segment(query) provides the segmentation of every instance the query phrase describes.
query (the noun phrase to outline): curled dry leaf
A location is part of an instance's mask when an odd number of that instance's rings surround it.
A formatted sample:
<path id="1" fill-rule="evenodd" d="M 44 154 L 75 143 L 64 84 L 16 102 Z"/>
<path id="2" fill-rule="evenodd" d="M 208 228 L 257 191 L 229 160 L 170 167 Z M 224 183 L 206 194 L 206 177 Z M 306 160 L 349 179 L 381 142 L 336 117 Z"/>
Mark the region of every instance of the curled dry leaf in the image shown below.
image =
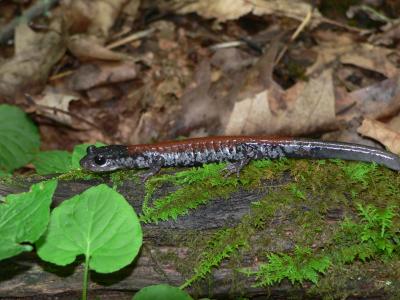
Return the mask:
<path id="1" fill-rule="evenodd" d="M 370 118 L 375 119 L 393 116 L 400 108 L 400 74 L 391 78 L 387 79 L 375 84 L 355 91 L 350 93 L 343 99 L 339 99 L 340 102 L 352 103 L 354 104 L 338 117 L 343 120 L 347 121 L 362 116 L 366 116 Z"/>
<path id="2" fill-rule="evenodd" d="M 120 128 L 120 133 L 124 140 L 128 141 L 134 144 L 142 142 L 143 143 L 150 143 L 155 140 L 159 138 L 160 134 L 160 129 L 162 128 L 163 124 L 159 117 L 156 113 L 150 111 L 142 114 L 138 123 L 136 121 L 136 119 L 132 119 L 136 122 L 132 127 L 132 122 L 129 120 L 120 123 L 119 130 Z"/>
<path id="3" fill-rule="evenodd" d="M 363 121 L 361 126 L 357 129 L 358 133 L 376 140 L 385 145 L 392 153 L 400 154 L 400 133 L 392 130 L 385 124 L 381 122 L 371 119 L 366 118 Z"/>
<path id="4" fill-rule="evenodd" d="M 39 99 L 35 99 L 36 104 L 38 104 L 38 108 L 37 112 L 43 114 L 49 118 L 61 123 L 71 126 L 71 116 L 68 114 L 69 110 L 69 103 L 74 100 L 78 100 L 79 96 L 76 95 L 66 94 L 53 88 L 50 87 L 45 90 L 43 98 Z"/>
<path id="5" fill-rule="evenodd" d="M 79 91 L 80 90 L 86 90 L 98 86 L 106 84 L 121 82 L 134 79 L 137 75 L 136 67 L 134 62 L 125 61 L 120 63 L 107 63 L 87 64 L 83 65 L 70 77 L 69 81 L 69 85 L 71 89 Z"/>
<path id="6" fill-rule="evenodd" d="M 338 35 L 328 31 L 320 31 L 315 34 L 319 44 L 311 49 L 318 54 L 317 58 L 314 64 L 309 67 L 306 72 L 306 76 L 324 69 L 335 61 L 339 61 L 343 64 L 349 64 L 357 66 L 361 68 L 381 73 L 387 77 L 392 77 L 399 74 L 398 67 L 388 58 L 397 50 L 388 49 L 367 44 L 361 44 L 356 42 L 355 38 L 350 35 Z"/>
<path id="7" fill-rule="evenodd" d="M 40 91 L 47 79 L 51 69 L 54 65 L 63 55 L 66 49 L 61 36 L 61 26 L 59 22 L 55 21 L 50 25 L 50 29 L 45 33 L 38 33 L 31 30 L 26 24 L 22 24 L 17 27 L 15 35 L 15 56 L 0 65 L 0 96 L 9 97 L 14 97 L 18 94 L 30 89 L 30 93 L 34 93 L 33 88 Z"/>
<path id="8" fill-rule="evenodd" d="M 372 35 L 368 39 L 370 43 L 375 44 L 386 45 L 390 45 L 394 43 L 400 36 L 400 19 L 398 19 L 393 22 L 391 22 L 380 28 L 383 31 Z"/>
<path id="9" fill-rule="evenodd" d="M 279 134 L 294 135 L 305 134 L 317 131 L 332 125 L 335 121 L 335 102 L 332 79 L 332 73 L 329 68 L 318 77 L 306 83 L 300 82 L 287 91 L 277 91 L 273 84 L 269 90 L 265 90 L 249 98 L 243 100 L 236 103 L 234 107 L 225 130 L 225 135 L 244 134 L 248 135 L 261 133 L 268 134 Z M 286 109 L 274 112 L 271 111 L 270 102 L 269 97 L 280 97 L 285 100 L 288 105 Z"/>
<path id="10" fill-rule="evenodd" d="M 125 54 L 112 51 L 103 46 L 101 40 L 100 40 L 94 36 L 82 35 L 78 34 L 71 37 L 68 41 L 68 48 L 74 56 L 81 60 L 97 60 L 118 61 L 129 58 L 129 56 Z"/>
<path id="11" fill-rule="evenodd" d="M 128 1 L 124 0 L 74 0 L 63 2 L 65 14 L 65 21 L 70 28 L 71 26 L 74 32 L 85 32 L 89 35 L 97 36 L 99 38 L 104 39 L 108 37 L 109 30 L 115 22 L 123 6 Z M 81 28 L 77 28 L 77 24 L 81 26 Z"/>
<path id="12" fill-rule="evenodd" d="M 302 21 L 310 11 L 312 9 L 311 5 L 305 2 L 294 0 L 270 0 L 268 1 L 262 0 L 204 0 L 202 1 L 193 1 L 183 5 L 179 1 L 177 7 L 178 7 L 177 12 L 182 14 L 191 13 L 196 13 L 206 18 L 215 18 L 221 22 L 228 20 L 237 19 L 247 14 L 252 13 L 256 15 L 275 15 L 288 17 Z M 318 25 L 321 14 L 314 9 L 312 25 Z"/>
<path id="13" fill-rule="evenodd" d="M 354 50 L 343 54 L 340 58 L 340 62 L 344 64 L 350 64 L 369 70 L 381 73 L 387 77 L 392 77 L 400 73 L 399 72 L 398 68 L 388 59 L 389 55 L 393 53 L 393 50 L 375 46 L 368 44 L 362 44 L 353 49 Z"/>
<path id="14" fill-rule="evenodd" d="M 68 48 L 76 57 L 82 60 L 95 60 L 95 59 L 111 61 L 117 61 L 129 58 L 126 54 L 115 52 L 104 47 L 104 41 L 108 38 L 110 29 L 115 22 L 119 14 L 127 0 L 100 0 L 90 1 L 74 0 L 65 4 L 66 15 L 65 20 L 73 32 L 85 32 L 85 34 L 76 34 L 71 36 L 68 41 Z"/>

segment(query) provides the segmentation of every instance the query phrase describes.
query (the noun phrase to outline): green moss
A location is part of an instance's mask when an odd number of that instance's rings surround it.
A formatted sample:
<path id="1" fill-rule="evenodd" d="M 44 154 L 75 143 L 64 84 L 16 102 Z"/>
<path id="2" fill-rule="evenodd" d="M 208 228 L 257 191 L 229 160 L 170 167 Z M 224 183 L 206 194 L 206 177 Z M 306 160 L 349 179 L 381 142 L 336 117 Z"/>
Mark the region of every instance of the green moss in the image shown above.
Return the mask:
<path id="1" fill-rule="evenodd" d="M 325 284 L 335 273 L 337 268 L 347 268 L 364 260 L 379 259 L 381 263 L 393 262 L 393 258 L 381 252 L 389 250 L 387 243 L 393 243 L 398 238 L 393 232 L 396 215 L 386 211 L 387 220 L 367 228 L 375 228 L 369 240 L 360 240 L 369 215 L 375 206 L 371 206 L 363 215 L 356 215 L 362 211 L 355 203 L 365 202 L 380 206 L 384 203 L 398 203 L 399 181 L 393 172 L 384 168 L 369 164 L 337 161 L 320 161 L 286 160 L 282 161 L 256 161 L 244 169 L 239 180 L 233 177 L 226 181 L 220 174 L 222 166 L 210 166 L 211 170 L 194 169 L 176 176 L 158 177 L 148 186 L 151 196 L 162 184 L 169 183 L 183 185 L 185 193 L 180 190 L 160 199 L 167 201 L 157 214 L 179 199 L 176 204 L 184 204 L 185 213 L 192 207 L 182 202 L 188 199 L 195 199 L 194 194 L 203 200 L 194 203 L 193 207 L 209 201 L 211 197 L 228 195 L 239 188 L 256 188 L 262 185 L 262 180 L 278 178 L 286 171 L 290 170 L 293 181 L 285 185 L 280 185 L 278 192 L 271 192 L 264 198 L 252 204 L 249 214 L 245 215 L 237 226 L 218 231 L 209 238 L 195 239 L 189 245 L 190 252 L 186 260 L 180 263 L 190 268 L 182 267 L 181 272 L 190 277 L 182 286 L 186 287 L 204 279 L 224 261 L 232 268 L 240 269 L 243 256 L 252 257 L 265 257 L 265 263 L 254 275 L 259 279 L 258 284 L 275 283 L 286 277 L 295 282 L 302 282 L 308 279 L 315 283 L 320 278 L 319 274 L 326 273 L 322 278 Z M 337 208 L 356 213 L 353 231 L 346 227 L 346 222 L 327 223 L 324 216 L 329 210 Z M 384 223 L 393 226 L 385 225 L 391 235 L 385 238 L 385 242 L 379 239 L 375 242 L 370 239 L 378 234 L 377 227 L 381 228 Z M 274 225 L 276 240 L 272 240 L 268 230 L 270 222 L 283 218 L 281 226 Z M 284 236 L 289 232 L 293 232 L 293 237 L 288 239 L 298 246 L 287 252 Z M 345 283 L 344 279 L 337 284 L 331 282 L 333 291 L 336 285 L 340 293 L 340 285 Z M 296 266 L 292 274 L 286 273 L 290 266 Z M 317 247 L 319 243 L 329 247 L 324 250 Z M 200 192 L 209 190 L 212 186 L 214 191 L 210 194 Z M 158 203 L 156 199 L 150 209 L 157 208 Z M 383 217 L 385 210 L 377 210 L 379 216 Z M 398 245 L 394 244 L 390 251 L 394 252 Z M 316 289 L 311 289 L 309 294 L 318 293 Z M 258 237 L 257 241 L 251 239 L 256 233 Z M 232 284 L 239 282 L 232 276 Z M 232 291 L 238 291 L 238 287 L 232 287 Z M 283 266 L 280 270 L 278 262 Z M 332 261 L 334 266 L 328 267 Z M 272 260 L 274 265 L 268 265 Z M 390 205 L 389 210 L 395 209 Z"/>
<path id="2" fill-rule="evenodd" d="M 230 228 L 221 229 L 215 233 L 212 237 L 205 241 L 197 240 L 201 243 L 192 244 L 190 248 L 193 253 L 190 253 L 184 265 L 191 265 L 190 269 L 185 271 L 189 274 L 193 272 L 193 261 L 197 262 L 194 268 L 194 274 L 181 286 L 184 288 L 189 286 L 201 279 L 205 279 L 207 275 L 211 273 L 213 268 L 217 267 L 223 261 L 229 259 L 232 263 L 231 268 L 234 270 L 240 267 L 242 259 L 239 249 L 244 253 L 257 251 L 257 249 L 262 249 L 265 242 L 268 243 L 268 234 L 264 237 L 260 237 L 259 246 L 255 245 L 252 239 L 256 230 L 264 230 L 275 214 L 280 209 L 284 210 L 286 206 L 286 202 L 270 201 L 272 197 L 267 197 L 253 203 L 249 214 L 245 215 L 237 226 Z M 273 197 L 282 194 L 275 192 Z"/>
<path id="3" fill-rule="evenodd" d="M 284 253 L 276 253 L 278 254 L 270 253 L 266 254 L 268 260 L 268 264 L 261 264 L 258 271 L 243 270 L 243 272 L 249 276 L 256 276 L 257 283 L 253 286 L 258 287 L 267 286 L 279 283 L 286 278 L 293 284 L 297 282 L 302 283 L 305 281 L 310 281 L 316 284 L 318 281 L 319 273 L 324 273 L 332 263 L 328 256 L 322 256 L 318 257 L 314 255 L 311 249 L 307 247 L 302 247 L 296 246 L 293 255 L 291 256 Z"/>
<path id="4" fill-rule="evenodd" d="M 109 174 L 97 173 L 89 172 L 84 170 L 78 169 L 76 169 L 60 175 L 56 179 L 68 181 L 73 180 L 80 180 L 78 179 L 86 180 L 97 179 L 101 179 L 108 175 Z"/>
<path id="5" fill-rule="evenodd" d="M 114 172 L 110 174 L 110 178 L 114 188 L 115 189 L 121 186 L 124 182 L 128 180 L 132 180 L 137 183 L 140 183 L 140 181 L 137 175 L 139 171 L 135 170 L 119 170 L 121 171 Z"/>
<path id="6" fill-rule="evenodd" d="M 240 188 L 254 188 L 260 185 L 262 180 L 270 179 L 277 174 L 281 174 L 287 167 L 286 161 L 282 160 L 275 163 L 268 161 L 257 161 L 252 163 L 244 170 L 239 179 L 235 176 L 224 177 L 224 170 L 226 164 L 208 164 L 198 168 L 194 168 L 171 175 L 163 175 L 150 178 L 145 184 L 146 193 L 140 218 L 141 222 L 153 222 L 164 221 L 168 219 L 175 219 L 179 216 L 187 214 L 190 209 L 194 209 L 200 205 L 204 205 L 212 199 L 221 198 L 225 198 Z M 155 192 L 166 183 L 177 187 L 177 190 L 165 196 L 152 201 Z"/>
<path id="7" fill-rule="evenodd" d="M 145 197 L 140 218 L 144 222 L 157 222 L 180 217 L 216 198 L 226 198 L 240 189 L 249 190 L 266 189 L 265 182 L 271 182 L 276 186 L 268 186 L 268 194 L 253 204 L 237 225 L 216 231 L 209 230 L 200 234 L 196 230 L 173 233 L 165 239 L 188 248 L 187 258 L 183 259 L 176 254 L 170 252 L 154 254 L 163 262 L 173 261 L 181 273 L 188 278 L 182 287 L 192 286 L 209 281 L 212 273 L 223 261 L 233 270 L 240 270 L 245 257 L 257 257 L 260 261 L 260 269 L 251 271 L 259 286 L 277 283 L 285 278 L 300 284 L 305 281 L 318 282 L 319 289 L 311 289 L 309 293 L 320 295 L 334 291 L 345 294 L 343 287 L 351 278 L 345 276 L 339 277 L 340 270 L 347 270 L 349 275 L 362 269 L 362 263 L 370 264 L 377 261 L 381 264 L 398 265 L 398 242 L 400 238 L 395 230 L 398 226 L 397 213 L 399 205 L 400 177 L 390 170 L 370 164 L 332 160 L 284 160 L 275 161 L 263 160 L 252 162 L 241 171 L 240 178 L 232 176 L 226 178 L 222 175 L 225 164 L 212 164 L 179 172 L 173 175 L 167 174 L 152 177 L 145 184 Z M 77 170 L 61 175 L 58 179 L 111 179 L 116 189 L 126 180 L 138 180 L 137 171 L 120 171 L 107 174 L 94 174 Z M 330 210 L 338 208 L 344 212 L 345 220 L 325 221 Z M 231 279 L 232 293 L 240 292 L 240 274 L 234 271 Z M 159 190 L 172 190 L 166 195 L 158 195 Z M 292 178 L 289 184 L 282 182 L 288 175 Z M 356 203 L 366 203 L 361 206 Z M 347 288 L 346 293 L 352 293 Z"/>
<path id="8" fill-rule="evenodd" d="M 191 285 L 196 281 L 200 279 L 204 279 L 211 271 L 213 267 L 217 267 L 223 260 L 229 258 L 233 253 L 243 246 L 247 245 L 247 239 L 245 235 L 240 231 L 235 228 L 230 228 L 228 229 L 224 229 L 219 231 L 208 241 L 207 246 L 200 255 L 199 259 L 199 263 L 194 267 L 194 275 L 183 284 L 180 288 L 185 288 Z"/>

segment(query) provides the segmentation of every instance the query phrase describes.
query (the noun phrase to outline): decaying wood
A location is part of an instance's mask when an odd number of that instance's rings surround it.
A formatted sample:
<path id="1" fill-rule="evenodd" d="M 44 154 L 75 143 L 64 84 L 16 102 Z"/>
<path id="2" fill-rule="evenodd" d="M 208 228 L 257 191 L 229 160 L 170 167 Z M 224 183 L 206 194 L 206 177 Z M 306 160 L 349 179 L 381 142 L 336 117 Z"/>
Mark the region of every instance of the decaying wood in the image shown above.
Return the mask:
<path id="1" fill-rule="evenodd" d="M 273 189 L 278 191 L 280 184 L 292 181 L 287 175 L 279 181 L 265 182 L 263 188 L 252 191 L 239 190 L 226 199 L 217 199 L 192 211 L 189 215 L 181 217 L 176 221 L 159 222 L 158 224 L 144 224 L 144 244 L 140 254 L 134 263 L 117 272 L 110 274 L 91 274 L 90 295 L 93 300 L 95 295 L 100 299 L 130 299 L 135 292 L 141 288 L 153 284 L 166 283 L 176 286 L 180 285 L 188 278 L 179 272 L 178 262 L 161 260 L 158 259 L 160 253 L 174 252 L 184 259 L 188 251 L 187 247 L 180 245 L 179 240 L 184 240 L 186 235 L 195 233 L 200 236 L 208 234 L 216 229 L 233 226 L 239 222 L 242 217 L 249 212 L 250 204 L 262 198 Z M 33 253 L 26 253 L 16 257 L 0 262 L 0 299 L 70 299 L 79 297 L 83 273 L 82 260 L 78 261 L 67 267 L 60 267 L 43 262 Z M 285 299 L 289 297 L 301 298 L 312 284 L 292 285 L 287 281 L 269 288 L 253 288 L 254 279 L 231 269 L 229 263 L 223 262 L 221 266 L 215 269 L 209 278 L 198 283 L 189 290 L 196 297 L 209 297 L 215 299 L 224 299 L 241 297 L 263 299 L 269 297 L 276 299 Z M 77 181 L 60 182 L 54 198 L 55 205 L 91 186 L 98 184 L 101 181 Z M 348 283 L 354 298 L 387 299 L 384 291 L 372 294 L 368 290 L 368 286 L 373 286 L 378 278 L 371 278 L 365 277 Z M 138 213 L 140 213 L 144 190 L 142 185 L 129 182 L 121 186 L 119 190 L 128 200 Z M 20 192 L 27 189 L 32 181 L 23 182 L 19 185 L 0 185 L 0 195 Z M 243 267 L 257 267 L 257 257 L 243 257 Z M 339 218 L 333 210 L 327 217 L 327 222 L 338 221 Z M 283 216 L 286 220 L 290 223 L 290 216 Z M 271 228 L 271 236 L 277 233 Z M 161 192 L 167 193 L 170 191 L 166 190 Z M 236 288 L 232 288 L 235 281 Z M 273 221 L 270 226 L 275 226 Z"/>

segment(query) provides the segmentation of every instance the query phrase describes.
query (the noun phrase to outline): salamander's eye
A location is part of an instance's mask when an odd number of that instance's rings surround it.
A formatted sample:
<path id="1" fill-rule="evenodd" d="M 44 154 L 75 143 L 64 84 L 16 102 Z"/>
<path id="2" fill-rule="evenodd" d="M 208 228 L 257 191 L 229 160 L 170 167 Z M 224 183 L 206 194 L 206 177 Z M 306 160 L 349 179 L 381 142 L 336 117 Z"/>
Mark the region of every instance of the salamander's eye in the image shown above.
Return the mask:
<path id="1" fill-rule="evenodd" d="M 94 158 L 94 162 L 98 165 L 101 166 L 105 164 L 106 162 L 106 158 L 102 156 L 97 156 Z"/>

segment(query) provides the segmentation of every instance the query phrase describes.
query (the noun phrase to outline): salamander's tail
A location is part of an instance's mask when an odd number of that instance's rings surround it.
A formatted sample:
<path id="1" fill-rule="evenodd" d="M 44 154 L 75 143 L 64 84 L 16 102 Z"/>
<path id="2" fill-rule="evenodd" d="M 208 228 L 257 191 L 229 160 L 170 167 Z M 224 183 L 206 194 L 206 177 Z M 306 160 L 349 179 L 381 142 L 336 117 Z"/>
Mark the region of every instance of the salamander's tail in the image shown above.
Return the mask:
<path id="1" fill-rule="evenodd" d="M 286 144 L 284 147 L 285 156 L 290 157 L 304 158 L 327 159 L 332 159 L 336 158 L 345 160 L 349 160 L 369 162 L 374 162 L 380 165 L 386 166 L 388 168 L 396 171 L 400 171 L 400 157 L 393 153 L 387 151 L 372 147 L 356 144 L 340 142 L 331 142 L 307 140 L 297 140 Z"/>

